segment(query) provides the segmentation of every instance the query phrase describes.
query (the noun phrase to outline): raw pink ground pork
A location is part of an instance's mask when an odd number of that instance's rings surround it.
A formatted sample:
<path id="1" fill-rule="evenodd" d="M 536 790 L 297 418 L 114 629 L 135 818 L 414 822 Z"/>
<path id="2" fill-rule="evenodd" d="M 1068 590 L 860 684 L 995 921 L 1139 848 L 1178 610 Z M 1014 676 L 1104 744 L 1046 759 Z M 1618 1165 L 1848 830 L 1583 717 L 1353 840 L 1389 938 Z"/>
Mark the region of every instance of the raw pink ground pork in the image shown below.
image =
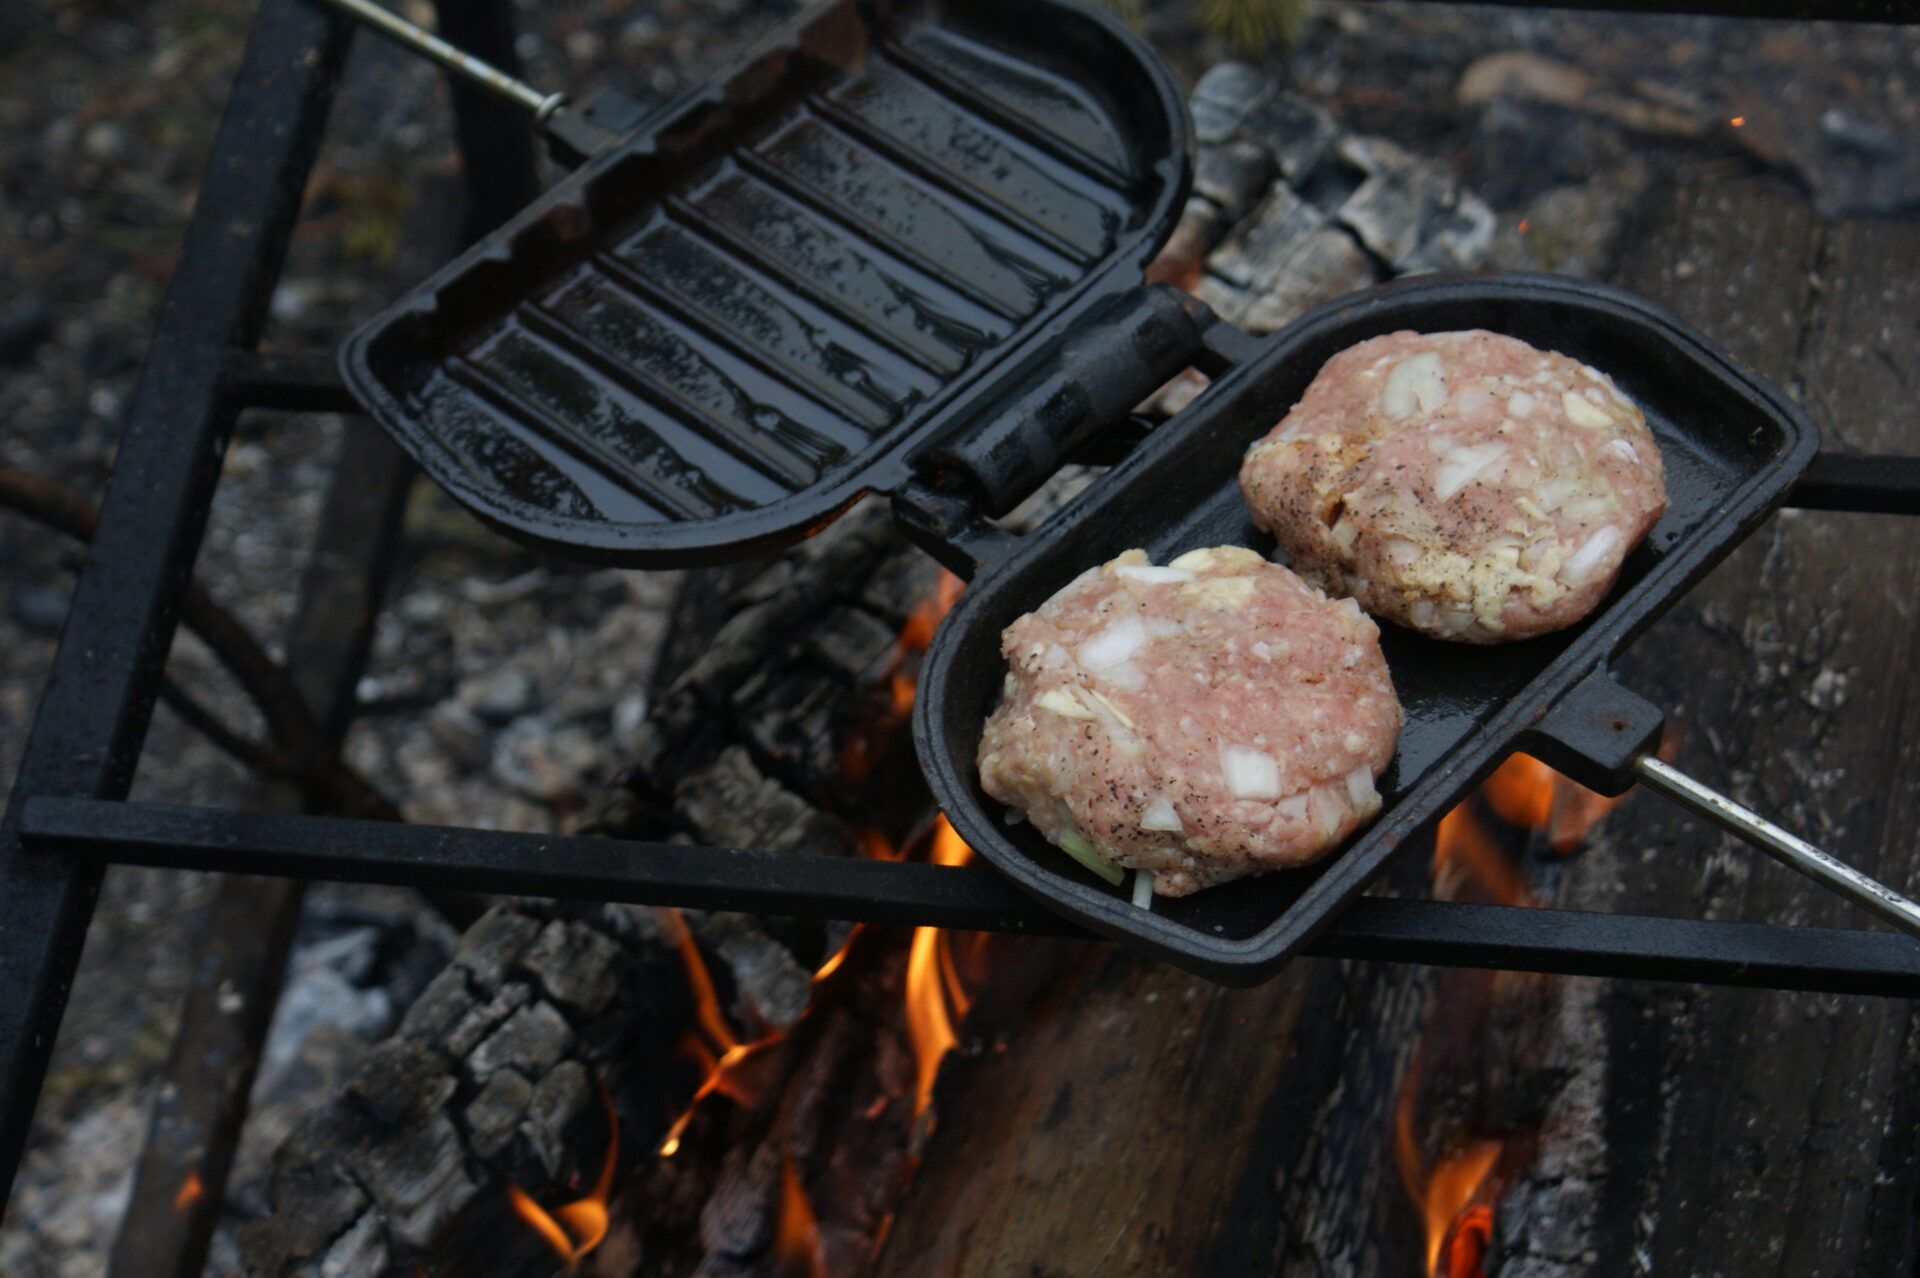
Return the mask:
<path id="1" fill-rule="evenodd" d="M 1440 638 L 1492 644 L 1564 628 L 1586 615 L 1610 589 L 1625 555 L 1655 523 L 1667 504 L 1661 459 L 1643 415 L 1603 374 L 1572 359 L 1487 331 L 1429 334 L 1400 332 L 1359 343 L 1329 360 L 1300 401 L 1246 456 L 1240 478 L 1257 525 L 1273 533 L 1299 573 L 1336 595 L 1350 595 L 1370 612 Z"/>
<path id="2" fill-rule="evenodd" d="M 1309 862 L 1336 846 L 1380 808 L 1374 782 L 1392 757 L 1403 717 L 1378 642 L 1379 628 L 1350 601 L 1332 601 L 1288 570 L 1243 547 L 1195 550 L 1157 568 L 1137 549 L 1087 572 L 1004 631 L 1002 648 L 1010 666 L 1001 705 L 988 721 L 978 756 L 982 783 L 991 796 L 1018 809 L 1053 843 L 1079 835 L 1110 863 L 1153 872 L 1155 891 L 1173 897 L 1257 872 Z"/>

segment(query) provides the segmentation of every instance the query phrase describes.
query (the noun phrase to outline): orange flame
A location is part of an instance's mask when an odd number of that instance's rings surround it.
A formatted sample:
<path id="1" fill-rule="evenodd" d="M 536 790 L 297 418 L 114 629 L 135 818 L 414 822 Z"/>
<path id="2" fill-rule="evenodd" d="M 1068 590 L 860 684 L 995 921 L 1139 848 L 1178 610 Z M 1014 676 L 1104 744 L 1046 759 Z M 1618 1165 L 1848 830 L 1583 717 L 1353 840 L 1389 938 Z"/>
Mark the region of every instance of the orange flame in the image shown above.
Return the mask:
<path id="1" fill-rule="evenodd" d="M 824 1278 L 826 1270 L 816 1216 L 791 1156 L 782 1155 L 782 1199 L 773 1247 L 776 1272 L 783 1278 Z"/>
<path id="2" fill-rule="evenodd" d="M 1562 856 L 1576 850 L 1600 819 L 1623 801 L 1626 795 L 1611 797 L 1594 792 L 1528 755 L 1515 752 L 1489 778 L 1482 790 L 1494 812 L 1512 824 L 1546 832 L 1548 847 Z M 1669 748 L 1663 743 L 1661 753 L 1664 758 Z"/>
<path id="3" fill-rule="evenodd" d="M 207 1192 L 197 1169 L 190 1169 L 180 1185 L 173 1200 L 173 1211 L 184 1212 L 201 1201 Z"/>
<path id="4" fill-rule="evenodd" d="M 691 1032 L 682 1046 L 703 1070 L 703 1081 L 657 1147 L 661 1157 L 671 1157 L 678 1152 L 684 1132 L 702 1100 L 716 1092 L 744 1105 L 756 1102 L 761 1089 L 742 1076 L 748 1073 L 743 1067 L 782 1037 L 777 1031 L 751 1043 L 741 1041 L 727 1020 L 706 965 L 679 910 L 664 906 L 657 912 L 676 942 L 694 1000 L 698 1033 Z M 822 969 L 822 974 L 838 964 L 839 954 Z M 710 1051 L 701 1041 L 702 1036 L 714 1046 Z"/>
<path id="5" fill-rule="evenodd" d="M 1537 904 L 1517 867 L 1496 842 L 1467 804 L 1458 805 L 1441 819 L 1436 835 L 1433 870 L 1436 893 L 1443 899 L 1456 900 L 1480 895 L 1498 904 L 1527 905 Z"/>
<path id="6" fill-rule="evenodd" d="M 514 1212 L 555 1250 L 570 1271 L 605 1239 L 610 1225 L 609 1204 L 619 1155 L 619 1125 L 612 1099 L 603 1082 L 596 1079 L 608 1118 L 609 1137 L 601 1168 L 590 1194 L 548 1211 L 511 1180 L 507 1184 L 508 1197 Z"/>
<path id="7" fill-rule="evenodd" d="M 1423 1069 L 1423 1052 L 1417 1052 L 1400 1090 L 1395 1109 L 1395 1159 L 1405 1187 L 1422 1212 L 1426 1244 L 1426 1274 L 1433 1278 L 1482 1278 L 1479 1261 L 1491 1232 L 1492 1212 L 1487 1202 L 1498 1190 L 1491 1177 L 1503 1150 L 1503 1141 L 1490 1138 L 1472 1140 L 1436 1159 L 1433 1168 L 1424 1167 L 1414 1123 L 1419 1080 Z"/>
<path id="8" fill-rule="evenodd" d="M 971 1002 L 959 979 L 946 933 L 938 927 L 916 927 L 909 955 L 906 992 L 906 1014 L 917 1065 L 915 1115 L 926 1111 L 942 1059 L 959 1042 L 954 1023 L 967 1012 Z M 964 865 L 973 855 L 972 850 L 958 835 L 943 816 L 936 819 L 929 858 L 935 864 L 950 866 Z"/>

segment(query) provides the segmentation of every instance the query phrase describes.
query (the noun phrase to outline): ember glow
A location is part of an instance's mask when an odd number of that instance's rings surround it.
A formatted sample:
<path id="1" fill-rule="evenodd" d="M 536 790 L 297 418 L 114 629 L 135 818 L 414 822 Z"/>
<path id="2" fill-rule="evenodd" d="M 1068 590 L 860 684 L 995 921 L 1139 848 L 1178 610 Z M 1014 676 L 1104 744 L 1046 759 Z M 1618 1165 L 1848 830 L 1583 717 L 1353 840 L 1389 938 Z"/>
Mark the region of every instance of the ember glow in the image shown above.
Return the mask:
<path id="1" fill-rule="evenodd" d="M 186 1211 L 205 1197 L 205 1187 L 197 1169 L 190 1169 L 182 1181 L 173 1200 L 173 1209 L 177 1212 Z"/>
<path id="2" fill-rule="evenodd" d="M 619 1125 L 611 1097 L 602 1081 L 599 1090 L 608 1121 L 608 1142 L 599 1174 L 591 1191 L 583 1197 L 548 1210 L 513 1182 L 507 1183 L 508 1198 L 514 1212 L 549 1244 L 571 1269 L 605 1239 L 610 1223 L 608 1207 L 619 1156 Z"/>
<path id="3" fill-rule="evenodd" d="M 777 1278 L 825 1278 L 826 1270 L 816 1215 L 791 1156 L 782 1156 L 782 1194 L 773 1247 Z"/>
<path id="4" fill-rule="evenodd" d="M 909 959 L 906 990 L 906 1015 L 917 1066 L 915 1116 L 927 1110 L 942 1059 L 959 1042 L 955 1026 L 970 1007 L 970 998 L 960 982 L 952 954 L 950 937 L 943 929 L 923 926 L 915 929 Z M 974 853 L 942 816 L 936 822 L 928 858 L 934 864 L 953 866 L 965 864 Z"/>
<path id="5" fill-rule="evenodd" d="M 1414 1110 L 1420 1061 L 1417 1055 L 1396 1105 L 1395 1157 L 1403 1180 L 1422 1215 L 1426 1241 L 1425 1274 L 1432 1278 L 1485 1278 L 1482 1261 L 1492 1229 L 1492 1202 L 1497 1199 L 1500 1186 L 1492 1177 L 1504 1148 L 1502 1140 L 1477 1139 L 1441 1156 L 1431 1169 L 1423 1168 Z"/>
<path id="6" fill-rule="evenodd" d="M 690 1033 L 682 1048 L 703 1068 L 703 1081 L 661 1142 L 658 1153 L 667 1158 L 678 1152 L 686 1126 L 702 1100 L 717 1091 L 743 1103 L 751 1098 L 751 1089 L 744 1086 L 739 1076 L 743 1065 L 762 1049 L 779 1040 L 777 1034 L 755 1043 L 743 1043 L 725 1017 L 707 967 L 679 910 L 664 906 L 657 913 L 677 943 L 694 1001 L 698 1033 Z"/>
<path id="7" fill-rule="evenodd" d="M 1623 801 L 1626 796 L 1607 797 L 1583 786 L 1529 755 L 1514 753 L 1488 779 L 1481 792 L 1494 812 L 1511 824 L 1545 833 L 1547 846 L 1559 856 L 1575 852 L 1599 820 Z M 1659 757 L 1668 758 L 1678 737 L 1662 741 Z"/>
<path id="8" fill-rule="evenodd" d="M 1393 1149 L 1400 1176 L 1421 1217 L 1424 1231 L 1424 1278 L 1483 1278 L 1500 1196 L 1516 1168 L 1531 1160 L 1535 1133 L 1524 1129 L 1489 1132 L 1472 1115 L 1500 1111 L 1498 1100 L 1511 1063 L 1491 1060 L 1483 1026 L 1499 1013 L 1510 1017 L 1540 1010 L 1521 1001 L 1540 987 L 1512 974 L 1459 971 L 1441 977 L 1426 1028 L 1401 1085 L 1394 1109 Z M 1436 899 L 1516 906 L 1541 905 L 1510 847 L 1492 828 L 1498 821 L 1522 831 L 1544 832 L 1554 851 L 1571 852 L 1594 823 L 1617 802 L 1592 793 L 1530 756 L 1515 753 L 1488 780 L 1479 793 L 1447 814 L 1437 827 L 1432 875 Z"/>

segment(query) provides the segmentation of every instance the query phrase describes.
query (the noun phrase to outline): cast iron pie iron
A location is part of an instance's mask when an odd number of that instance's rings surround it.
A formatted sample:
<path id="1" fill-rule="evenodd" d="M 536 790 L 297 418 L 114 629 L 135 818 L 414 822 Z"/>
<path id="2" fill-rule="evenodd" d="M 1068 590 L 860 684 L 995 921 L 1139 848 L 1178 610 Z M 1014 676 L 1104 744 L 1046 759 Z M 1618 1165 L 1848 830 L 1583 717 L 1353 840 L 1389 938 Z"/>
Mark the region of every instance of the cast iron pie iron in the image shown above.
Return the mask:
<path id="1" fill-rule="evenodd" d="M 1605 794 L 1640 781 L 1683 802 L 1905 928 L 1920 933 L 1919 908 L 1650 757 L 1662 713 L 1610 680 L 1609 661 L 1773 509 L 1817 449 L 1817 431 L 1794 405 L 1673 318 L 1618 290 L 1537 275 L 1418 279 L 1351 295 L 1258 342 L 1175 290 L 1140 283 L 1184 200 L 1188 178 L 1186 106 L 1156 55 L 1108 15 L 1060 0 L 838 0 L 805 11 L 726 77 L 644 121 L 521 87 L 442 48 L 429 54 L 531 110 L 563 154 L 599 149 L 539 200 L 355 334 L 342 349 L 342 373 L 370 412 L 454 496 L 510 534 L 564 554 L 637 565 L 685 565 L 765 552 L 809 534 L 865 492 L 888 493 L 907 532 L 974 583 L 942 626 L 924 666 L 913 726 L 922 764 L 942 808 L 975 849 L 1054 910 L 1222 982 L 1249 983 L 1270 975 L 1511 750 L 1525 749 Z M 1160 563 L 1195 546 L 1273 546 L 1251 523 L 1236 480 L 1241 453 L 1293 404 L 1327 357 L 1383 332 L 1471 329 L 1501 332 L 1604 368 L 1646 413 L 1666 460 L 1670 506 L 1599 609 L 1572 629 L 1496 649 L 1445 643 L 1388 626 L 1383 647 L 1407 717 L 1378 820 L 1328 860 L 1138 907 L 1023 826 L 1013 827 L 977 784 L 974 754 L 1001 685 L 1000 631 L 1083 569 L 1138 545 Z M 1192 364 L 1214 384 L 1035 534 L 1016 539 L 991 524 L 1168 378 Z M 381 29 L 419 45 L 389 14 Z"/>

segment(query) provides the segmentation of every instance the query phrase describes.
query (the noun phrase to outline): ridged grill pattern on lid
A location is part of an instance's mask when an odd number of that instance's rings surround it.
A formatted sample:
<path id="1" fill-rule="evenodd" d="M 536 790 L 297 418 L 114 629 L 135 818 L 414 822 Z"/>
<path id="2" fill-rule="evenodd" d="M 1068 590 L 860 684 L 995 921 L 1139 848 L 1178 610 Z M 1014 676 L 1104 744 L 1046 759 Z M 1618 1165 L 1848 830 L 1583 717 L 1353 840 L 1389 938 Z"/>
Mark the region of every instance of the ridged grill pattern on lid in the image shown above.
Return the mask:
<path id="1" fill-rule="evenodd" d="M 928 27 L 869 48 L 860 74 L 824 73 L 779 101 L 744 137 L 673 190 L 639 196 L 620 225 L 596 232 L 593 250 L 557 269 L 521 300 L 464 333 L 456 349 L 401 393 L 405 407 L 471 494 L 496 493 L 564 519 L 629 524 L 706 520 L 772 505 L 855 467 L 1104 261 L 1140 210 L 1138 168 L 1111 112 L 1077 83 L 947 29 Z"/>

